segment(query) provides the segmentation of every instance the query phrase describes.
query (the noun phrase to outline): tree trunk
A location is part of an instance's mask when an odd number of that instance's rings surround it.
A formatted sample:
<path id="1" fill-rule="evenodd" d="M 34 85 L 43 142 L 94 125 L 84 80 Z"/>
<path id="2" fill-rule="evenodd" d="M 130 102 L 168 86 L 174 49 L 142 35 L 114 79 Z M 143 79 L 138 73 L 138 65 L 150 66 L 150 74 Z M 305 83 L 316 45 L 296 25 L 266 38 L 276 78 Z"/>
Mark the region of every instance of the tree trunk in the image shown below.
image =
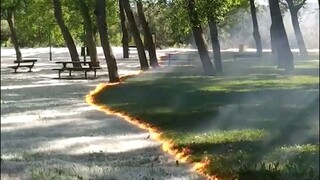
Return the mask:
<path id="1" fill-rule="evenodd" d="M 109 77 L 109 82 L 119 82 L 120 80 L 118 73 L 118 70 L 116 60 L 112 50 L 112 48 L 109 41 L 108 31 L 108 27 L 106 21 L 106 9 L 105 11 L 106 4 L 105 0 L 96 0 L 96 5 L 95 9 L 97 21 L 97 25 L 99 30 L 101 45 L 103 49 L 107 65 Z"/>
<path id="2" fill-rule="evenodd" d="M 190 20 L 190 22 L 192 29 L 194 37 L 198 51 L 202 65 L 204 75 L 214 75 L 215 73 L 215 69 L 211 61 L 208 50 L 205 40 L 202 27 L 197 13 L 195 9 L 195 4 L 194 0 L 190 0 L 189 2 L 188 0 L 188 13 Z"/>
<path id="3" fill-rule="evenodd" d="M 119 4 L 120 18 L 121 23 L 122 37 L 123 54 L 123 58 L 129 58 L 129 36 L 127 27 L 126 23 L 125 19 L 126 21 L 125 13 L 123 7 L 122 0 L 119 0 Z"/>
<path id="4" fill-rule="evenodd" d="M 275 37 L 275 31 L 272 25 L 271 24 L 270 31 L 271 46 L 272 56 L 272 60 L 273 58 L 274 62 L 277 62 L 277 47 L 276 43 L 277 45 L 276 41 L 277 39 Z"/>
<path id="5" fill-rule="evenodd" d="M 71 58 L 72 61 L 79 61 L 79 58 L 77 50 L 73 39 L 67 27 L 64 22 L 62 14 L 61 4 L 60 0 L 53 0 L 54 10 L 54 15 L 57 22 L 57 24 L 58 24 L 64 39 L 68 48 Z M 81 65 L 79 64 L 73 64 L 74 67 L 81 67 Z"/>
<path id="6" fill-rule="evenodd" d="M 21 61 L 22 59 L 22 55 L 20 49 L 18 40 L 15 29 L 14 18 L 14 9 L 12 8 L 8 8 L 7 11 L 7 21 L 9 25 L 11 36 L 11 40 L 14 46 L 16 53 L 16 59 L 17 61 Z"/>
<path id="7" fill-rule="evenodd" d="M 216 69 L 217 72 L 222 72 L 222 62 L 221 58 L 220 45 L 218 37 L 218 33 L 217 22 L 216 24 L 215 20 L 210 20 L 209 25 L 211 39 L 213 52 L 214 61 L 214 65 Z"/>
<path id="8" fill-rule="evenodd" d="M 141 25 L 144 32 L 145 42 L 149 55 L 150 66 L 154 68 L 159 67 L 158 60 L 156 54 L 155 43 L 153 40 L 149 25 L 148 26 L 148 22 L 146 20 L 145 15 L 143 10 L 143 6 L 141 0 L 139 0 L 138 2 L 137 0 L 137 5 L 138 13 Z"/>
<path id="9" fill-rule="evenodd" d="M 295 14 L 291 14 L 292 22 L 296 38 L 296 39 L 299 49 L 301 55 L 307 57 L 308 55 L 307 49 L 302 35 L 298 19 L 298 17 L 297 13 Z"/>
<path id="10" fill-rule="evenodd" d="M 123 6 L 127 16 L 131 31 L 133 37 L 135 42 L 138 53 L 141 69 L 142 70 L 148 70 L 149 68 L 148 62 L 146 56 L 143 43 L 141 39 L 139 31 L 135 22 L 134 16 L 130 6 L 129 0 L 123 0 Z"/>
<path id="11" fill-rule="evenodd" d="M 261 56 L 262 54 L 262 48 L 261 37 L 259 32 L 259 28 L 256 14 L 256 8 L 254 2 L 254 0 L 250 0 L 250 7 L 252 20 L 253 26 L 253 36 L 255 41 L 256 47 L 256 52 L 258 56 Z"/>
<path id="12" fill-rule="evenodd" d="M 292 0 L 286 0 L 287 3 L 290 11 L 293 28 L 295 33 L 296 39 L 299 49 L 300 55 L 307 57 L 308 55 L 307 49 L 305 45 L 305 44 L 301 31 L 298 19 L 298 12 L 301 7 L 302 7 L 305 2 L 304 1 L 300 4 L 296 6 L 294 4 Z"/>
<path id="13" fill-rule="evenodd" d="M 270 12 L 271 16 L 272 26 L 274 30 L 274 36 L 276 40 L 277 55 L 278 67 L 281 68 L 283 67 L 286 71 L 290 71 L 294 69 L 293 57 L 289 44 L 282 17 L 279 5 L 279 1 L 277 0 L 269 0 L 269 4 Z"/>
<path id="14" fill-rule="evenodd" d="M 96 46 L 96 44 L 94 36 L 93 26 L 91 18 L 89 12 L 88 8 L 84 0 L 78 0 L 78 4 L 80 8 L 81 13 L 83 18 L 86 34 L 86 44 L 89 50 L 89 53 L 91 61 L 93 66 L 98 67 L 99 65 L 97 62 L 98 60 Z"/>

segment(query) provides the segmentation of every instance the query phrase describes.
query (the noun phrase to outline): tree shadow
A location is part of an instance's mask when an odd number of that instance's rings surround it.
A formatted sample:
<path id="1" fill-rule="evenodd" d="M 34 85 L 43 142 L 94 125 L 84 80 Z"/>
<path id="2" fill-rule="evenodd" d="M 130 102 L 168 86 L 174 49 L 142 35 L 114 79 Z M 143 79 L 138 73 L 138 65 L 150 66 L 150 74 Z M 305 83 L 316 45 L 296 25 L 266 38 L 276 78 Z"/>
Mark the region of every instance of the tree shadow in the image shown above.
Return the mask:
<path id="1" fill-rule="evenodd" d="M 34 153 L 26 154 L 22 160 L 9 161 L 3 160 L 1 168 L 3 174 L 15 175 L 16 174 L 22 174 L 26 171 L 37 172 L 32 174 L 41 178 L 50 177 L 65 177 L 68 179 L 72 178 L 85 179 L 146 179 L 144 178 L 164 179 L 190 177 L 190 172 L 187 167 L 185 171 L 180 168 L 188 166 L 186 165 L 176 166 L 174 161 L 169 161 L 167 156 L 163 155 L 158 146 L 152 147 L 145 147 L 124 152 L 113 153 L 111 152 L 97 152 L 78 154 L 50 153 L 52 154 Z M 14 171 L 9 168 L 11 163 L 24 165 Z M 203 179 L 198 175 L 194 175 L 192 179 Z M 77 149 L 77 147 L 72 147 L 72 149 Z"/>

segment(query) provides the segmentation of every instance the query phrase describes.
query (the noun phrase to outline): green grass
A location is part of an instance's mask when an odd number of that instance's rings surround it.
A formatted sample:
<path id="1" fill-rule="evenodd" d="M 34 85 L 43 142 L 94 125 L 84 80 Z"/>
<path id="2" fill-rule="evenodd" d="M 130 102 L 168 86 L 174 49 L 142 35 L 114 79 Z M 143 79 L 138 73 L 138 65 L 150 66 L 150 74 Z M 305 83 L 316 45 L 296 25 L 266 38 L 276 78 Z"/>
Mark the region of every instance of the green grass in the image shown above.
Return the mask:
<path id="1" fill-rule="evenodd" d="M 308 60 L 297 60 L 295 67 L 295 71 L 289 74 L 276 68 L 267 58 L 271 55 L 265 54 L 261 61 L 224 61 L 224 74 L 216 77 L 202 77 L 198 61 L 193 61 L 193 66 L 176 67 L 169 72 L 165 71 L 144 74 L 137 77 L 128 79 L 123 85 L 112 87 L 101 93 L 97 98 L 103 103 L 115 110 L 125 112 L 131 115 L 151 124 L 163 132 L 163 138 L 172 139 L 179 150 L 187 146 L 192 152 L 191 160 L 196 162 L 205 157 L 209 158 L 212 162 L 206 169 L 207 173 L 216 175 L 225 179 L 235 178 L 242 179 L 251 179 L 247 177 L 255 177 L 252 179 L 299 179 L 303 178 L 312 179 L 319 178 L 319 61 L 314 59 Z M 223 57 L 230 57 L 226 53 Z"/>

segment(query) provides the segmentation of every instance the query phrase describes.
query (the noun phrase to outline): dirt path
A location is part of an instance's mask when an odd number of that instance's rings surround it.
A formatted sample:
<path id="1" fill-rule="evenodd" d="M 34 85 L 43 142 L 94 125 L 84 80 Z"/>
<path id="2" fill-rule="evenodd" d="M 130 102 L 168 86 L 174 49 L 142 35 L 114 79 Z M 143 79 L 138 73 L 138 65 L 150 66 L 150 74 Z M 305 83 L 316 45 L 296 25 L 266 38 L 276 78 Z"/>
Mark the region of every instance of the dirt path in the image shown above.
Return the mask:
<path id="1" fill-rule="evenodd" d="M 98 74 L 99 78 L 94 80 L 62 80 L 52 79 L 58 75 L 50 69 L 56 66 L 53 62 L 49 63 L 47 49 L 22 49 L 23 57 L 31 57 L 40 59 L 31 73 L 12 73 L 12 69 L 5 68 L 13 61 L 15 55 L 13 49 L 1 49 L 1 179 L 127 179 L 201 179 L 198 175 L 190 171 L 190 167 L 186 165 L 176 167 L 174 160 L 160 150 L 159 143 L 147 138 L 149 134 L 116 117 L 107 115 L 86 104 L 83 97 L 98 84 L 107 81 L 106 66 L 104 61 L 100 61 L 103 68 Z M 121 75 L 136 73 L 139 69 L 138 59 L 133 58 L 128 60 L 117 60 Z M 66 48 L 53 49 L 53 60 L 69 60 Z M 99 56 L 102 56 L 102 50 L 98 48 Z M 115 54 L 119 57 L 116 49 Z M 84 74 L 74 73 L 80 75 Z"/>

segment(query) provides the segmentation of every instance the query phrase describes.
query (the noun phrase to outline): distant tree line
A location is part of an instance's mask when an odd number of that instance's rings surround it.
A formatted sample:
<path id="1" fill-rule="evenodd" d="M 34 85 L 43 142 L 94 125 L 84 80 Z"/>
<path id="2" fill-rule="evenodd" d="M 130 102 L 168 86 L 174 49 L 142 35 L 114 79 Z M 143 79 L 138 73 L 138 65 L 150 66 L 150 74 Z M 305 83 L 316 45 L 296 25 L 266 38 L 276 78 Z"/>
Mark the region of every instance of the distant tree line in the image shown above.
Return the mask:
<path id="1" fill-rule="evenodd" d="M 224 35 L 245 17 L 241 16 L 234 16 L 240 9 L 251 13 L 252 31 L 258 57 L 262 54 L 262 45 L 257 14 L 258 4 L 253 0 L 160 0 L 147 1 L 139 0 L 93 0 L 9 0 L 1 2 L 1 24 L 5 27 L 1 28 L 1 41 L 7 43 L 9 38 L 17 53 L 17 60 L 22 60 L 20 47 L 49 46 L 49 37 L 52 37 L 51 43 L 55 46 L 67 46 L 69 50 L 72 61 L 79 61 L 79 56 L 76 47 L 78 45 L 89 47 L 91 61 L 98 62 L 96 46 L 101 45 L 104 51 L 111 82 L 119 81 L 116 62 L 110 45 L 121 45 L 123 49 L 123 56 L 127 59 L 129 44 L 134 44 L 137 48 L 141 70 L 148 70 L 150 66 L 154 68 L 159 67 L 155 49 L 157 45 L 164 46 L 185 45 L 189 43 L 192 36 L 199 53 L 204 75 L 214 75 L 223 72 L 220 52 L 221 40 L 224 41 Z M 270 29 L 270 39 L 272 52 L 278 63 L 278 67 L 289 71 L 294 69 L 293 58 L 282 16 L 283 11 L 289 9 L 292 19 L 292 23 L 301 55 L 306 56 L 308 55 L 298 20 L 298 12 L 305 4 L 307 0 L 269 0 L 270 18 L 272 23 Z M 211 42 L 213 53 L 213 62 L 209 55 L 207 42 Z M 152 33 L 157 35 L 157 43 L 153 40 Z M 148 50 L 149 62 L 146 56 L 145 50 Z M 204 32 L 208 29 L 208 35 Z"/>

